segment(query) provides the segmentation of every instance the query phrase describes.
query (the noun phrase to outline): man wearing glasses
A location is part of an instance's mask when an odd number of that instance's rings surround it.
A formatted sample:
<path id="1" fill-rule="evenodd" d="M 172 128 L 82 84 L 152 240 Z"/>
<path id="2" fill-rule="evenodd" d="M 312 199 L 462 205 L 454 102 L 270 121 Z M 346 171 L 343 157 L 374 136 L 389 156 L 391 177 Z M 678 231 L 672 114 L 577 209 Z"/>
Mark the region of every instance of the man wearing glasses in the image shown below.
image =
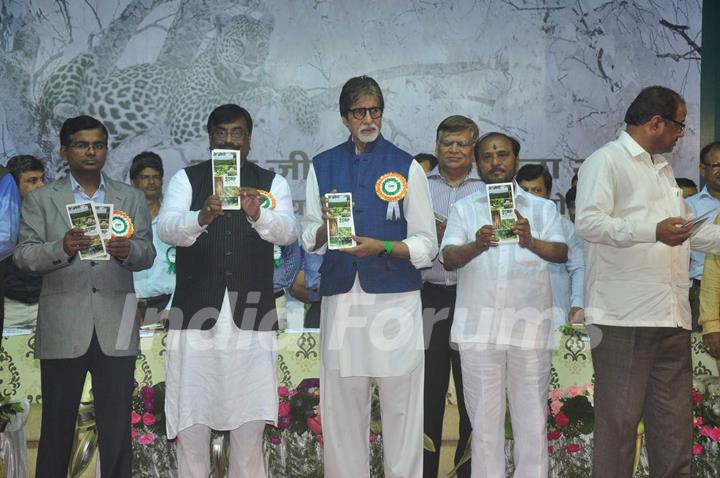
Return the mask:
<path id="1" fill-rule="evenodd" d="M 424 333 L 426 346 L 425 359 L 424 424 L 425 433 L 434 443 L 436 451 L 424 451 L 424 476 L 435 478 L 438 472 L 444 413 L 451 369 L 457 396 L 459 416 L 459 437 L 455 455 L 455 464 L 462 458 L 471 430 L 470 421 L 465 407 L 460 365 L 460 356 L 456 347 L 450 347 L 450 333 L 455 310 L 457 271 L 446 271 L 440 260 L 436 258 L 431 269 L 422 271 L 423 287 L 421 294 L 424 313 Z M 443 238 L 450 208 L 456 201 L 481 189 L 484 185 L 473 165 L 475 156 L 474 147 L 480 133 L 475 122 L 465 116 L 455 115 L 443 120 L 436 129 L 436 154 L 439 164 L 428 173 L 428 180 L 433 206 L 439 245 Z M 470 463 L 466 462 L 458 471 L 458 478 L 470 477 Z"/>
<path id="2" fill-rule="evenodd" d="M 720 210 L 720 142 L 716 141 L 705 146 L 700 153 L 700 174 L 706 181 L 705 187 L 697 194 L 685 200 L 696 218 L 708 211 L 712 211 L 707 221 L 710 223 L 714 222 Z M 691 281 L 690 300 L 693 331 L 699 331 L 699 297 L 704 266 L 705 256 L 703 252 L 692 250 L 690 256 L 690 277 Z"/>
<path id="3" fill-rule="evenodd" d="M 671 167 L 662 154 L 671 152 L 684 133 L 687 110 L 684 99 L 674 91 L 658 85 L 642 89 L 625 114 L 626 130 L 615 140 L 602 147 L 585 160 L 579 172 L 576 203 L 576 233 L 584 240 L 586 261 L 585 302 L 586 321 L 591 324 L 592 356 L 595 373 L 595 428 L 593 456 L 593 478 L 629 478 L 632 474 L 638 421 L 644 420 L 651 477 L 690 477 L 692 439 L 692 370 L 690 340 L 691 319 L 688 298 L 689 277 L 688 268 L 690 247 L 714 254 L 720 253 L 720 228 L 708 223 L 695 227 L 689 222 L 691 214 L 676 183 Z"/>
<path id="4" fill-rule="evenodd" d="M 41 433 L 37 459 L 36 477 L 66 478 L 79 404 L 87 372 L 91 374 L 99 443 L 101 473 L 103 477 L 130 478 L 132 453 L 129 416 L 131 411 L 134 368 L 138 347 L 138 321 L 134 308 L 127 308 L 126 303 L 135 303 L 132 273 L 149 268 L 155 257 L 151 234 L 149 215 L 144 195 L 136 189 L 100 174 L 107 158 L 108 132 L 101 122 L 87 115 L 65 120 L 60 132 L 60 155 L 68 164 L 69 174 L 64 178 L 32 192 L 23 200 L 19 244 L 13 257 L 20 270 L 42 274 L 42 289 L 38 306 L 35 354 L 40 360 L 41 382 L 43 399 Z M 111 204 L 128 215 L 134 224 L 134 234 L 130 237 L 114 237 L 107 242 L 108 260 L 81 260 L 77 253 L 91 246 L 91 239 L 80 230 L 70 228 L 65 205 L 86 201 Z"/>
<path id="5" fill-rule="evenodd" d="M 262 446 L 265 423 L 277 421 L 276 370 L 276 340 L 277 318 L 273 288 L 273 244 L 287 245 L 296 240 L 296 226 L 289 186 L 285 178 L 248 161 L 253 125 L 249 112 L 238 105 L 228 104 L 217 107 L 209 116 L 207 126 L 210 149 L 232 149 L 240 152 L 241 210 L 223 210 L 221 199 L 213 194 L 213 179 L 210 159 L 181 170 L 170 180 L 160 212 L 157 229 L 162 241 L 176 246 L 176 286 L 167 339 L 166 394 L 165 407 L 168 439 L 177 437 L 178 472 L 181 477 L 207 477 L 210 473 L 210 430 L 229 430 L 231 452 L 228 476 L 253 478 L 266 476 Z M 269 192 L 275 199 L 275 208 L 261 208 L 257 189 Z"/>
<path id="6" fill-rule="evenodd" d="M 422 403 L 424 364 L 421 302 L 420 298 L 421 278 L 419 268 L 429 267 L 437 251 L 437 241 L 426 177 L 422 167 L 408 154 L 384 139 L 380 133 L 384 106 L 383 95 L 376 81 L 366 76 L 351 78 L 342 88 L 339 102 L 341 118 L 350 133 L 348 140 L 314 158 L 306 183 L 306 212 L 302 241 L 307 251 L 324 255 L 320 279 L 321 309 L 321 414 L 323 423 L 325 476 L 329 478 L 367 477 L 369 472 L 368 443 L 370 412 L 370 379 L 375 378 L 379 386 L 383 425 L 385 476 L 391 477 L 420 478 L 422 474 L 423 426 L 423 408 Z M 328 251 L 326 221 L 328 209 L 321 198 L 333 191 L 353 194 L 356 247 Z"/>

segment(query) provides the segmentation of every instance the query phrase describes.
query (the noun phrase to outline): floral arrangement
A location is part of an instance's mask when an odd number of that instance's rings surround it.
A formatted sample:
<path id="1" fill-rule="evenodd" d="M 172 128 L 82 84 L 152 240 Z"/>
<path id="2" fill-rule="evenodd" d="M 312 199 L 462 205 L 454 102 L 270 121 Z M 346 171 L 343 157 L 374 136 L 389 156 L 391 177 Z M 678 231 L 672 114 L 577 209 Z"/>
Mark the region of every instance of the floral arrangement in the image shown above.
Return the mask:
<path id="1" fill-rule="evenodd" d="M 555 389 L 551 391 L 547 411 L 547 424 L 548 452 L 551 458 L 551 465 L 555 476 L 579 477 L 590 476 L 592 459 L 591 446 L 591 439 L 594 425 L 593 392 L 592 386 L 588 384 L 583 386 L 571 386 L 565 389 Z"/>
<path id="2" fill-rule="evenodd" d="M 131 417 L 131 432 L 133 455 L 133 476 L 146 476 L 154 471 L 155 476 L 169 476 L 170 471 L 176 469 L 176 459 L 175 450 L 166 438 L 164 415 L 165 383 L 161 382 L 152 386 L 140 386 L 134 381 Z"/>
<path id="3" fill-rule="evenodd" d="M 322 420 L 319 407 L 320 393 L 319 378 L 309 378 L 301 381 L 296 388 L 278 387 L 278 419 L 277 426 L 267 426 L 265 433 L 265 449 L 271 475 L 275 477 L 302 478 L 323 477 L 322 446 L 324 442 L 322 430 Z M 383 477 L 382 459 L 382 443 L 380 418 L 379 393 L 377 387 L 373 386 L 370 431 L 369 439 L 370 447 L 370 468 L 372 477 Z"/>
<path id="4" fill-rule="evenodd" d="M 695 378 L 692 391 L 693 409 L 693 456 L 692 465 L 694 477 L 715 477 L 720 476 L 717 465 L 720 461 L 720 377 L 707 375 Z"/>

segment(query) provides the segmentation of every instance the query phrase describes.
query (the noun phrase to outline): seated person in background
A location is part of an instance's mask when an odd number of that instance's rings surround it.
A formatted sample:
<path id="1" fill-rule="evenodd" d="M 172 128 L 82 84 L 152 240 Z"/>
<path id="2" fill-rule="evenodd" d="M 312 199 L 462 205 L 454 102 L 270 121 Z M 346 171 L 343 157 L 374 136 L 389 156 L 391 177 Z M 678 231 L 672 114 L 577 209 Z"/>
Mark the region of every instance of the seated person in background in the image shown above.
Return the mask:
<path id="1" fill-rule="evenodd" d="M 164 309 L 168 306 L 175 289 L 175 247 L 161 241 L 157 233 L 157 219 L 162 201 L 164 169 L 161 157 L 155 153 L 146 151 L 139 154 L 133 158 L 129 174 L 133 186 L 140 190 L 145 196 L 152 223 L 153 242 L 156 252 L 156 256 L 151 268 L 133 273 L 134 288 L 138 299 L 138 309 L 144 325 L 155 324 L 165 317 Z M 149 309 L 151 314 L 145 315 Z"/>
<path id="2" fill-rule="evenodd" d="M 320 328 L 320 306 L 322 298 L 319 291 L 320 285 L 320 275 L 319 270 L 323 260 L 323 255 L 309 253 L 301 248 L 301 267 L 294 279 L 290 293 L 293 297 L 306 304 L 303 328 Z"/>
<path id="3" fill-rule="evenodd" d="M 293 284 L 293 280 L 300 269 L 301 257 L 299 242 L 297 240 L 288 246 L 273 245 L 273 257 L 274 261 L 273 282 L 273 287 L 275 296 L 276 310 L 278 317 L 278 327 L 281 331 L 287 328 L 287 318 L 286 293 Z"/>
<path id="4" fill-rule="evenodd" d="M 574 217 L 574 192 L 573 194 L 573 212 L 570 220 L 561 215 L 561 226 L 569 249 L 568 260 L 564 263 L 548 263 L 552 288 L 555 323 L 556 327 L 569 323 L 584 323 L 583 306 L 584 261 L 582 241 L 576 236 L 574 225 L 571 221 Z M 520 168 L 516 176 L 516 180 L 522 189 L 529 193 L 546 199 L 550 198 L 553 178 L 547 169 L 543 165 L 535 164 L 527 164 Z"/>
<path id="5" fill-rule="evenodd" d="M 676 178 L 676 182 L 678 187 L 682 188 L 683 198 L 687 198 L 693 196 L 698 193 L 698 188 L 695 182 L 688 178 Z"/>
<path id="6" fill-rule="evenodd" d="M 42 275 L 34 273 L 19 271 L 11 255 L 7 260 L 6 265 L 4 310 L 6 327 L 34 327 L 36 323 L 38 302 L 42 285 Z M 29 155 L 17 155 L 8 160 L 7 167 L 19 189 L 20 196 L 22 201 L 33 190 L 45 185 L 45 171 L 43 163 L 36 157 Z"/>
<path id="7" fill-rule="evenodd" d="M 425 153 L 421 153 L 414 156 L 414 160 L 418 162 L 422 167 L 426 174 L 433 170 L 437 166 L 438 162 L 438 158 L 431 154 Z"/>
<path id="8" fill-rule="evenodd" d="M 573 224 L 575 221 L 575 212 L 576 206 L 575 208 L 576 197 L 577 191 L 576 186 L 572 186 L 567 192 L 565 196 L 565 200 L 569 219 Z"/>

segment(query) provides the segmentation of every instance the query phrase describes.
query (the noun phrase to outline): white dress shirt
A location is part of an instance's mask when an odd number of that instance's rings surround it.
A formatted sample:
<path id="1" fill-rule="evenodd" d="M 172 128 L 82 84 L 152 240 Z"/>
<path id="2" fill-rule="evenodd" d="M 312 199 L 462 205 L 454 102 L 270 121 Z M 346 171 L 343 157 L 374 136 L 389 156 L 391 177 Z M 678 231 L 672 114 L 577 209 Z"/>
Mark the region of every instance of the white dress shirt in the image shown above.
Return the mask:
<path id="1" fill-rule="evenodd" d="M 276 333 L 272 330 L 263 332 L 239 329 L 233 321 L 227 288 L 216 325 L 208 330 L 169 330 L 167 338 L 166 371 L 166 425 L 168 438 L 175 438 L 178 432 L 196 424 L 202 424 L 217 430 L 233 430 L 250 421 L 263 420 L 274 423 L 277 419 L 276 372 Z M 192 187 L 184 170 L 180 170 L 170 179 L 158 219 L 157 232 L 163 241 L 181 247 L 189 247 L 206 228 L 198 224 L 198 211 L 191 211 Z M 275 174 L 270 191 L 277 201 L 275 210 L 261 209 L 260 217 L 252 225 L 263 240 L 281 245 L 291 244 L 296 238 L 296 225 L 289 186 L 284 177 Z"/>
<path id="2" fill-rule="evenodd" d="M 419 291 L 381 294 L 370 294 L 363 291 L 356 273 L 354 287 L 346 293 L 323 297 L 321 308 L 321 345 L 323 366 L 329 370 L 339 370 L 340 377 L 355 376 L 386 377 L 407 374 L 421 364 L 424 356 L 421 301 Z M 410 252 L 410 261 L 415 268 L 429 267 L 437 252 L 437 239 L 432 207 L 425 174 L 421 166 L 414 161 L 409 170 L 408 191 L 403 201 L 403 214 L 407 222 L 407 238 L 403 240 Z M 306 201 L 302 240 L 305 250 L 323 255 L 327 249 L 327 243 L 315 250 L 315 236 L 318 229 L 323 223 L 320 197 L 315 172 L 311 166 L 306 182 Z"/>
<path id="3" fill-rule="evenodd" d="M 451 331 L 451 341 L 457 343 L 473 343 L 516 346 L 523 348 L 552 348 L 554 341 L 553 310 L 548 262 L 529 250 L 521 247 L 516 243 L 502 243 L 480 254 L 458 270 L 457 296 L 454 322 Z M 451 209 L 441 249 L 451 245 L 463 245 L 475 240 L 475 234 L 483 225 L 492 225 L 486 188 L 458 201 Z M 548 242 L 565 243 L 560 216 L 553 202 L 527 193 L 515 185 L 516 207 L 524 217 L 528 219 L 533 237 Z"/>
<path id="4" fill-rule="evenodd" d="M 690 247 L 714 254 L 720 253 L 720 228 L 711 224 L 700 226 L 690 240 L 679 246 L 671 247 L 656 240 L 656 224 L 668 217 L 690 218 L 692 214 L 683 199 L 681 189 L 677 187 L 671 167 L 662 155 L 650 155 L 624 130 L 616 140 L 606 144 L 585 160 L 579 172 L 576 202 L 576 232 L 584 241 L 586 274 L 585 279 L 585 315 L 588 323 L 619 326 L 642 326 L 691 328 L 690 309 L 688 300 Z"/>

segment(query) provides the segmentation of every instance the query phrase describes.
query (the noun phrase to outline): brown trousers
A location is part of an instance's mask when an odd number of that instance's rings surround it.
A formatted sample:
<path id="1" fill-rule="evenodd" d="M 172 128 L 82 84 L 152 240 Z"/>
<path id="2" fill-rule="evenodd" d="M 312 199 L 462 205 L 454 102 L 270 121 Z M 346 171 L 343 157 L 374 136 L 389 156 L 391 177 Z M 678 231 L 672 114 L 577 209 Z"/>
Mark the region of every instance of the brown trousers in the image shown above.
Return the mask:
<path id="1" fill-rule="evenodd" d="M 635 449 L 637 424 L 643 418 L 651 478 L 673 478 L 690 477 L 690 468 L 692 448 L 692 369 L 690 339 L 690 331 L 678 328 L 595 326 L 602 333 L 592 333 L 592 356 L 595 373 L 595 422 L 592 478 L 631 478 Z"/>

